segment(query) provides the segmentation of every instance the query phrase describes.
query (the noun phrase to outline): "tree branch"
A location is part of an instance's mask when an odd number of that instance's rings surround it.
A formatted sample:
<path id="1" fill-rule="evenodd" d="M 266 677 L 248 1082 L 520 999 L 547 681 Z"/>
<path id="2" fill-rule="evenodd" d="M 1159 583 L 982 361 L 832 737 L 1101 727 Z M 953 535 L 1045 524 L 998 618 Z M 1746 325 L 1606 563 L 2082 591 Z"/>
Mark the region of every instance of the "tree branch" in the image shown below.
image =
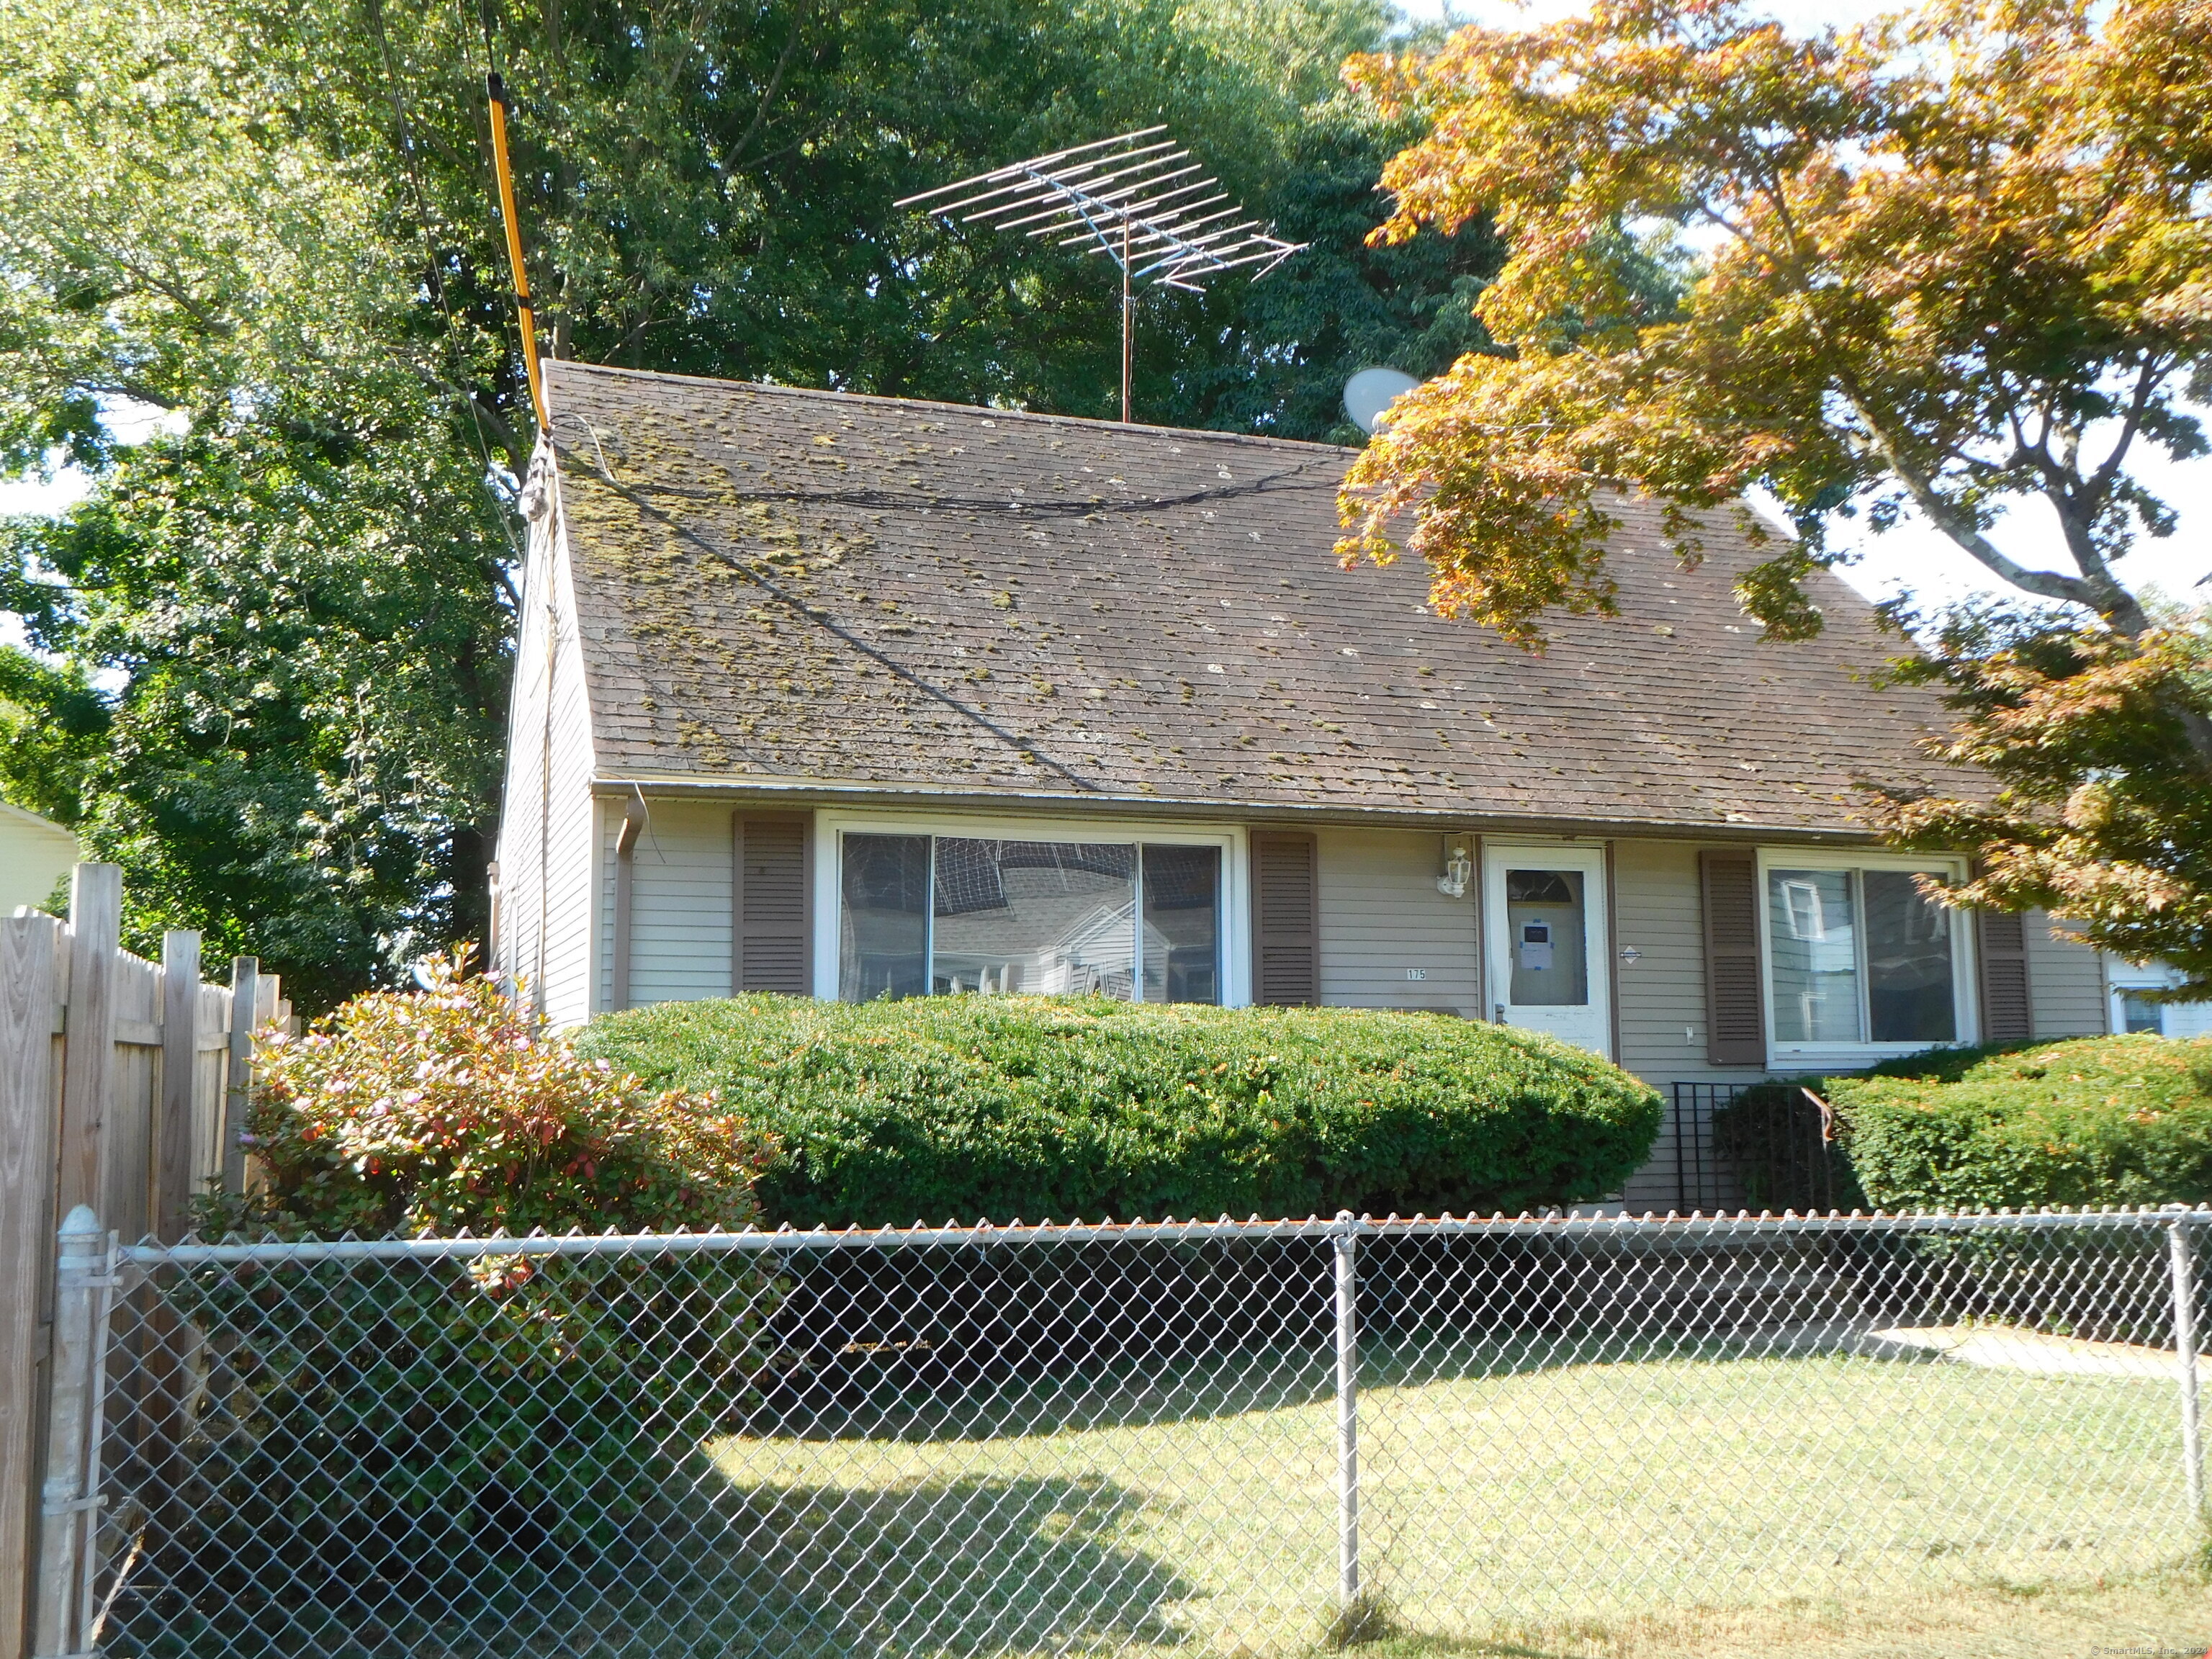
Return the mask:
<path id="1" fill-rule="evenodd" d="M 1936 527 L 2002 580 L 2022 591 L 2059 602 L 2075 604 L 2104 614 L 2087 580 L 2058 573 L 2030 570 L 2010 559 L 1961 516 L 1934 487 L 1932 480 L 1923 471 L 1903 459 L 1881 422 L 1873 417 L 1854 390 L 1846 387 L 1846 394 L 1882 459 L 1905 487 L 1915 503 Z"/>
<path id="2" fill-rule="evenodd" d="M 745 131 L 726 154 L 723 165 L 724 172 L 734 172 L 766 122 L 770 106 L 777 95 L 811 16 L 811 8 L 803 9 L 793 17 L 789 35 Z"/>

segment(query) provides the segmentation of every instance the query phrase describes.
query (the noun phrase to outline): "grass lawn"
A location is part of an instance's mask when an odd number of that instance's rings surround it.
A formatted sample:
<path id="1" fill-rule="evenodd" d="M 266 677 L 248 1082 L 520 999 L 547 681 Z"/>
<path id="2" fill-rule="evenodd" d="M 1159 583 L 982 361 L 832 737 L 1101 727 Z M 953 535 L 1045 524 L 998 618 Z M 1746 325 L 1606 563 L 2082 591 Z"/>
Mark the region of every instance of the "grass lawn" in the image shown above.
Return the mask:
<path id="1" fill-rule="evenodd" d="M 1571 1364 L 1503 1346 L 1400 1353 L 1370 1346 L 1361 1406 L 1364 1564 L 1404 1636 L 1360 1650 L 1377 1659 L 1452 1655 L 1748 1655 L 1790 1649 L 1844 1656 L 2087 1652 L 2094 1645 L 2212 1645 L 2212 1593 L 2185 1565 L 2197 1545 L 2182 1493 L 2175 1389 L 2167 1378 L 2024 1374 L 1938 1361 L 1834 1352 L 1784 1357 L 1589 1355 Z M 1103 1651 L 1134 1646 L 1271 1656 L 1310 1650 L 1328 1621 L 1335 1589 L 1334 1409 L 1319 1355 L 1257 1357 L 1234 1377 L 1172 1372 L 1094 1379 L 1091 1393 L 1017 1395 L 964 1416 L 927 1405 L 858 1422 L 825 1417 L 819 1439 L 718 1439 L 702 1492 L 751 1558 L 759 1607 L 789 1634 L 782 1651 L 915 1656 Z"/>

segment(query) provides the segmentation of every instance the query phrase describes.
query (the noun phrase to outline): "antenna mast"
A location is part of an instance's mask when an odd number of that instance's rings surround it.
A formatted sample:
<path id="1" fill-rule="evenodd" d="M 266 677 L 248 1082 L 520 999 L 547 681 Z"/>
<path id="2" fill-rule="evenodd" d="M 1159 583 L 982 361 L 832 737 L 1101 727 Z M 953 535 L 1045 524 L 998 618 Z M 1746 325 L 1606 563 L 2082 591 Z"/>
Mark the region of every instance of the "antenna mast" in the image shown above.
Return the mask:
<path id="1" fill-rule="evenodd" d="M 1085 253 L 1103 253 L 1118 265 L 1121 280 L 1121 420 L 1130 422 L 1135 286 L 1148 281 L 1199 293 L 1212 277 L 1234 268 L 1257 265 L 1256 280 L 1309 245 L 1286 242 L 1248 216 L 1191 158 L 1156 125 L 1015 163 L 899 200 L 897 208 L 920 206 L 950 222 L 978 223 L 1069 246 L 1088 243 Z"/>

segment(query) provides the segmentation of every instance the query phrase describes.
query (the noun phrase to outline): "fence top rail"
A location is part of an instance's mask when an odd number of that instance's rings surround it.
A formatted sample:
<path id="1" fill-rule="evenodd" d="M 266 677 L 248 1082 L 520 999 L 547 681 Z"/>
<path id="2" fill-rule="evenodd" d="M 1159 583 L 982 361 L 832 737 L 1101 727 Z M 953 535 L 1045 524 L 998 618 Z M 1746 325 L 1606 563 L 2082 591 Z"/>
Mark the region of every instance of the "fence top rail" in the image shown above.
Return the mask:
<path id="1" fill-rule="evenodd" d="M 348 1261 L 721 1254 L 1121 1243 L 1180 1243 L 1419 1237 L 1601 1238 L 1875 1233 L 2000 1232 L 2092 1227 L 2139 1231 L 2212 1220 L 2212 1206 L 1890 1213 L 1696 1213 L 1439 1218 L 1310 1217 L 1304 1220 L 1034 1224 L 658 1233 L 443 1237 L 160 1243 L 150 1241 L 121 1249 L 121 1260 L 137 1267 L 269 1265 Z"/>

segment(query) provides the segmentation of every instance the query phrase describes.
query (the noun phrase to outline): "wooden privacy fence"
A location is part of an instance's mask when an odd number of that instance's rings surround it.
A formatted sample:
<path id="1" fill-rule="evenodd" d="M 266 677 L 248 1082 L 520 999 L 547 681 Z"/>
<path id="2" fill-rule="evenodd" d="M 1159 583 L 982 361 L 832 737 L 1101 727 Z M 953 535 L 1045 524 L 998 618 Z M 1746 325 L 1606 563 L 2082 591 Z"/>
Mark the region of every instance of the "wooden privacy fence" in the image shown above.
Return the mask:
<path id="1" fill-rule="evenodd" d="M 54 1242 L 62 1216 L 85 1203 L 128 1242 L 149 1234 L 173 1242 L 189 1231 L 191 1200 L 217 1176 L 233 1191 L 243 1185 L 242 1128 L 252 1031 L 291 1018 L 276 976 L 260 975 L 254 957 L 235 959 L 228 986 L 202 982 L 198 933 L 167 933 L 159 964 L 120 949 L 121 870 L 112 864 L 76 866 L 67 921 L 27 909 L 0 921 L 0 1659 L 27 1654 L 27 1565 L 38 1531 L 39 1440 L 52 1340 Z"/>

